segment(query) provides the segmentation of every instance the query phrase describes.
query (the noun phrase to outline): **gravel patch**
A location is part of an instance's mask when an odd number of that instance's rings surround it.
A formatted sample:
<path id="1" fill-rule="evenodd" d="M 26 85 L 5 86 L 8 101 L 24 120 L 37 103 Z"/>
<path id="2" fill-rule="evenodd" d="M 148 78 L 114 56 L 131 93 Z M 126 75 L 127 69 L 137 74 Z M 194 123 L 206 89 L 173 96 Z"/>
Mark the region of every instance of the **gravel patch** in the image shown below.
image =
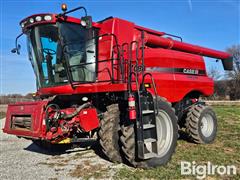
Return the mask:
<path id="1" fill-rule="evenodd" d="M 65 152 L 60 154 L 50 154 L 40 148 L 31 142 L 32 141 L 21 138 L 3 133 L 2 129 L 4 125 L 5 119 L 0 119 L 0 180 L 21 179 L 27 180 L 40 179 L 46 180 L 47 179 L 51 180 L 72 179 L 113 179 L 114 176 L 119 169 L 126 166 L 122 164 L 115 164 L 108 161 L 97 155 L 94 150 L 84 150 L 80 148 L 76 148 Z"/>

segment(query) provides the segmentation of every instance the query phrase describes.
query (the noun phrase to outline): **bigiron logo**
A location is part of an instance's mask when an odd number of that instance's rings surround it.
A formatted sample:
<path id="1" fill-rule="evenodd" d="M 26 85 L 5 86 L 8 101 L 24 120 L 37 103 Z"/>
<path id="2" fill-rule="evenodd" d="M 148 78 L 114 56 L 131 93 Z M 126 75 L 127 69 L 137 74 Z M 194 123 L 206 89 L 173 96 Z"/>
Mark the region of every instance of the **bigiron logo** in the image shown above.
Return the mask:
<path id="1" fill-rule="evenodd" d="M 207 177 L 207 176 L 216 175 L 224 176 L 237 175 L 237 167 L 233 165 L 214 165 L 210 162 L 208 161 L 206 164 L 202 165 L 198 165 L 194 160 L 193 162 L 181 161 L 181 175 L 192 175 L 196 177 L 198 179 L 203 179 Z"/>

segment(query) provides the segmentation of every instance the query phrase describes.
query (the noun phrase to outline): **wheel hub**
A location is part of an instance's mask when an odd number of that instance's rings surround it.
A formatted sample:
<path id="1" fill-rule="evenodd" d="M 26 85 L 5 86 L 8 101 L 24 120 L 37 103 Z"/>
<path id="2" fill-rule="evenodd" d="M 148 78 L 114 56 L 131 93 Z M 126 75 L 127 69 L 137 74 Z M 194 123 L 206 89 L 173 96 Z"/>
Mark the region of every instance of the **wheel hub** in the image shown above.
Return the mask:
<path id="1" fill-rule="evenodd" d="M 211 135 L 212 133 L 214 128 L 214 124 L 212 116 L 208 114 L 207 114 L 203 116 L 201 122 L 201 126 L 200 124 L 202 134 L 206 137 L 212 136 Z"/>
<path id="2" fill-rule="evenodd" d="M 158 116 L 157 114 L 156 119 L 157 137 L 157 151 L 158 157 L 162 157 L 168 152 L 173 140 L 173 132 L 174 134 L 173 126 L 171 120 L 171 119 L 168 114 L 164 111 L 161 111 L 160 109 Z"/>

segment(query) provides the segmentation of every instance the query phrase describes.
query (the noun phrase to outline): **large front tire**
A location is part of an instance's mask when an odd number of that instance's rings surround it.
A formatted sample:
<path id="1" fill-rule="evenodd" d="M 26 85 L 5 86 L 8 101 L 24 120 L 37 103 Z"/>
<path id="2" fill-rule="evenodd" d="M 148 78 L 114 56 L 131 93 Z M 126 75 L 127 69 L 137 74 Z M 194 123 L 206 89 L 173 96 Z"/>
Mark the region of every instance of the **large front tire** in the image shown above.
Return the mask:
<path id="1" fill-rule="evenodd" d="M 120 119 L 120 114 L 118 104 L 113 104 L 107 107 L 107 111 L 103 114 L 103 119 L 101 119 L 100 124 L 100 129 L 98 134 L 99 136 L 99 141 L 102 148 L 102 152 L 107 156 L 110 161 L 115 162 L 120 162 L 122 161 L 119 148 L 119 143 Z"/>
<path id="2" fill-rule="evenodd" d="M 135 135 L 136 131 L 134 125 L 135 124 L 129 124 L 127 123 L 121 126 L 121 130 L 122 134 L 120 138 L 120 140 L 122 144 L 122 150 L 126 160 L 133 166 L 136 167 L 147 168 L 156 167 L 161 165 L 165 165 L 171 158 L 175 150 L 177 143 L 178 134 L 177 117 L 175 116 L 175 112 L 170 103 L 166 101 L 166 100 L 162 98 L 158 98 L 158 107 L 161 112 L 157 115 L 156 120 L 163 121 L 165 122 L 166 127 L 171 127 L 171 131 L 164 131 L 163 138 L 158 139 L 159 143 L 161 147 L 165 148 L 165 152 L 161 152 L 161 154 L 157 156 L 150 159 L 145 160 L 139 159 L 137 155 L 136 142 L 136 137 Z M 161 122 L 157 122 L 155 126 L 161 126 Z M 168 141 L 165 141 L 168 144 L 164 144 L 164 143 L 164 139 Z M 156 127 L 156 129 L 161 129 L 161 127 Z M 163 116 L 164 113 L 167 116 Z M 163 114 L 160 113 L 162 112 Z"/>

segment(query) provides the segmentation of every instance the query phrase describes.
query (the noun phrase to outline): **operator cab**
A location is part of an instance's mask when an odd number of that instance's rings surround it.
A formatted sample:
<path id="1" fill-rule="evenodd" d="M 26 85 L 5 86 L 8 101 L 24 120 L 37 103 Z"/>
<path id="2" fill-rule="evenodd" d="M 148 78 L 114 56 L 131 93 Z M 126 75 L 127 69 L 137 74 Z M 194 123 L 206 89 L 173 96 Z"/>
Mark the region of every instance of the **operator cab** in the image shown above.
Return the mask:
<path id="1" fill-rule="evenodd" d="M 81 19 L 72 18 L 65 15 L 73 10 L 66 12 L 66 9 L 62 14 L 37 14 L 24 19 L 20 22 L 23 32 L 27 37 L 29 60 L 31 61 L 37 81 L 38 88 L 57 86 L 71 83 L 85 83 L 94 82 L 96 78 L 96 29 L 91 26 L 91 17 L 87 15 Z M 73 11 L 83 8 L 82 6 L 77 8 Z M 18 53 L 18 46 L 16 42 L 16 49 Z"/>

